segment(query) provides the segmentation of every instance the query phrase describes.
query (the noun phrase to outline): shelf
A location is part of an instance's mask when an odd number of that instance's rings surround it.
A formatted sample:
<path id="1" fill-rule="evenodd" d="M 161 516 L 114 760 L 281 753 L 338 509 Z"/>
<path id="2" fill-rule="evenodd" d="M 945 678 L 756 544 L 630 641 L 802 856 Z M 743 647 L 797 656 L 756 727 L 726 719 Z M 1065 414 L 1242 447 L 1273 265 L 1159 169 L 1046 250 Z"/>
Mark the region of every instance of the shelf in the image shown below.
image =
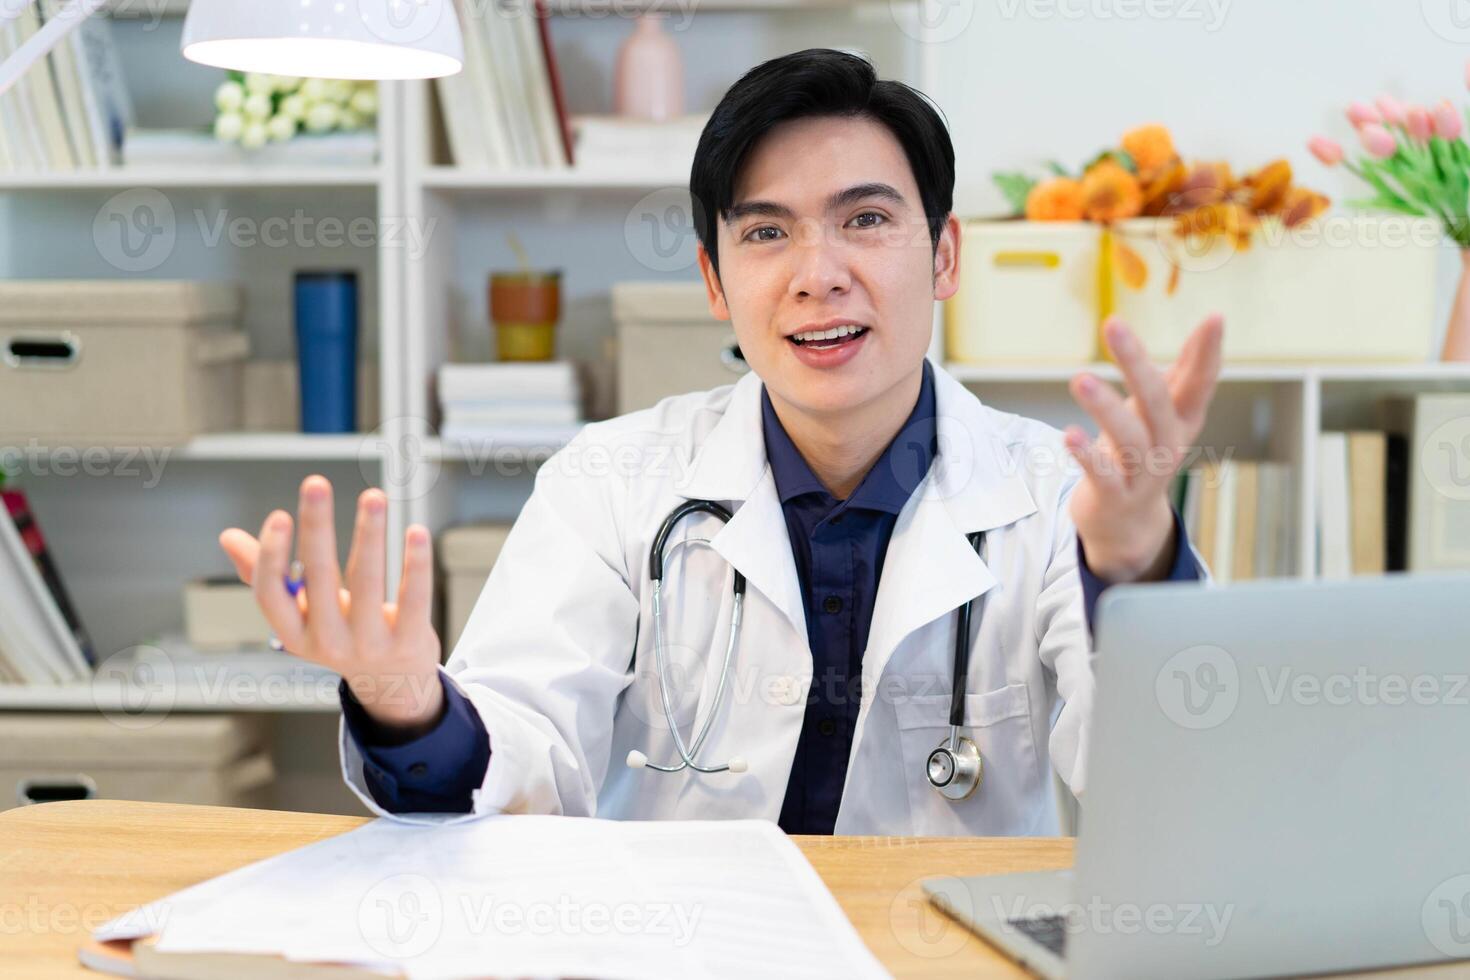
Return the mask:
<path id="1" fill-rule="evenodd" d="M 0 175 L 0 191 L 159 188 L 223 188 L 240 190 L 309 187 L 377 187 L 381 177 L 381 168 L 336 167 L 186 168 L 121 168 L 105 170 Z"/>
<path id="2" fill-rule="evenodd" d="M 543 458 L 565 446 L 581 429 L 585 422 L 563 426 L 536 426 L 534 432 L 512 426 L 486 431 L 472 439 L 456 440 L 432 436 L 423 442 L 424 457 L 433 460 L 471 463 L 492 461 L 498 459 L 521 460 Z"/>
<path id="3" fill-rule="evenodd" d="M 626 16 L 636 12 L 663 10 L 673 13 L 683 13 L 691 8 L 690 0 L 548 0 L 547 7 L 554 14 L 593 14 Z M 705 11 L 740 12 L 774 10 L 825 10 L 858 7 L 870 4 L 873 0 L 697 0 L 697 10 Z M 917 4 L 922 0 L 888 0 L 892 3 Z"/>
<path id="4" fill-rule="evenodd" d="M 62 452 L 82 456 L 93 456 L 102 450 L 112 459 L 142 454 L 166 461 L 322 460 L 327 461 L 379 460 L 382 455 L 375 433 L 333 434 L 227 432 L 202 435 L 182 445 L 128 445 L 123 439 L 109 440 L 109 444 L 98 446 L 44 446 L 38 445 L 1 447 L 4 453 L 50 457 Z"/>
<path id="5" fill-rule="evenodd" d="M 101 672 L 89 682 L 54 685 L 0 685 L 0 710 L 83 710 L 114 714 L 121 726 L 148 724 L 146 717 L 176 711 L 339 712 L 338 675 L 286 654 L 267 650 L 242 651 L 238 653 L 199 653 L 176 641 L 159 641 L 159 646 L 138 648 L 149 651 L 142 659 L 149 669 L 135 671 L 129 663 L 108 657 Z M 133 683 L 137 675 L 147 683 Z"/>
<path id="6" fill-rule="evenodd" d="M 651 190 L 670 188 L 687 189 L 689 175 L 687 170 L 677 172 L 649 173 L 570 169 L 563 170 L 527 169 L 499 171 L 471 170 L 453 166 L 434 166 L 423 171 L 422 182 L 424 187 L 435 190 L 469 192 L 487 192 L 525 190 L 588 190 L 592 191 Z"/>
<path id="7" fill-rule="evenodd" d="M 1470 364 L 1428 362 L 1400 364 L 1227 364 L 1221 368 L 1220 382 L 1307 382 L 1405 380 L 1410 381 L 1459 380 L 1470 382 Z M 946 371 L 962 382 L 1008 383 L 1017 384 L 1050 383 L 1064 384 L 1079 372 L 1087 371 L 1109 380 L 1122 380 L 1122 373 L 1116 365 L 1106 362 L 1071 365 L 997 366 L 951 363 L 946 364 Z M 1168 364 L 1157 364 L 1160 369 L 1167 368 Z"/>

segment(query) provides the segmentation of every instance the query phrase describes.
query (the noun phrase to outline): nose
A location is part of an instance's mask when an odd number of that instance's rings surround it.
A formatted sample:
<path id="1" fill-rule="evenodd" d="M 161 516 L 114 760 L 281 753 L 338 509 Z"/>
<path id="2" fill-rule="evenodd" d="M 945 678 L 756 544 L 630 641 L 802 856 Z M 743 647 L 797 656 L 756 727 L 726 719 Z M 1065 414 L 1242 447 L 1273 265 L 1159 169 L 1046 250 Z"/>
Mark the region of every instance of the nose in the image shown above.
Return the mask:
<path id="1" fill-rule="evenodd" d="M 791 251 L 795 262 L 790 283 L 790 292 L 793 298 L 822 300 L 832 295 L 845 293 L 851 286 L 851 275 L 843 249 L 828 242 L 818 233 L 809 241 L 797 241 Z"/>

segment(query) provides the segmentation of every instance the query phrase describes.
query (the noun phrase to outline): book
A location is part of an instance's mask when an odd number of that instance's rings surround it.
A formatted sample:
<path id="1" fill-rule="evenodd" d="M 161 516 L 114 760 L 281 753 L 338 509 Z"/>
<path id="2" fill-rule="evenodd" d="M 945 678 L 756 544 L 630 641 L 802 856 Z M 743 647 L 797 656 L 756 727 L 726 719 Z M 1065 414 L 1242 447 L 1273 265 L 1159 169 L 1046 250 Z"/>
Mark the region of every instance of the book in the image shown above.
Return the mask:
<path id="1" fill-rule="evenodd" d="M 64 621 L 85 661 L 88 669 L 95 668 L 98 662 L 95 647 L 62 580 L 59 570 L 46 545 L 39 525 L 24 491 L 16 488 L 0 489 L 0 501 L 32 559 L 53 603 Z"/>
<path id="2" fill-rule="evenodd" d="M 518 5 L 518 11 L 509 21 L 515 29 L 523 75 L 523 83 L 527 98 L 526 106 L 535 136 L 541 165 L 553 170 L 564 169 L 568 166 L 562 143 L 560 125 L 552 95 L 552 83 L 541 36 L 542 10 L 533 2 Z"/>
<path id="3" fill-rule="evenodd" d="M 490 79 L 488 62 L 480 32 L 476 30 L 466 0 L 456 0 L 455 7 L 463 26 L 464 69 L 460 72 L 434 81 L 439 95 L 446 136 L 454 164 L 469 169 L 500 169 L 510 165 L 505 144 L 504 125 L 489 94 Z"/>
<path id="4" fill-rule="evenodd" d="M 550 16 L 545 0 L 535 0 L 537 26 L 544 59 L 565 162 L 569 167 L 575 165 L 574 147 L 569 115 L 563 86 L 550 33 Z"/>
<path id="5" fill-rule="evenodd" d="M 50 57 L 65 126 L 77 168 L 93 170 L 99 167 L 97 148 L 93 142 L 87 107 L 84 97 L 80 63 L 82 56 L 79 38 L 76 31 L 72 31 L 52 50 Z"/>
<path id="6" fill-rule="evenodd" d="M 89 676 L 89 667 L 49 593 L 30 553 L 20 536 L 6 508 L 0 508 L 0 594 L 6 598 L 0 605 L 0 625 L 6 657 L 20 672 L 27 683 L 43 684 L 64 683 L 83 680 Z"/>
<path id="7" fill-rule="evenodd" d="M 1385 569 L 1385 527 L 1386 436 L 1382 431 L 1353 431 L 1348 433 L 1348 501 L 1352 530 L 1351 566 L 1353 575 L 1382 574 Z"/>
<path id="8" fill-rule="evenodd" d="M 76 30 L 80 43 L 84 103 L 88 104 L 89 123 L 94 144 L 98 147 L 99 160 L 104 168 L 121 164 L 125 134 L 135 123 L 135 112 L 122 68 L 120 55 L 112 32 L 112 20 L 102 17 L 93 17 L 84 21 Z"/>
<path id="9" fill-rule="evenodd" d="M 1214 553 L 1216 564 L 1216 580 L 1222 584 L 1226 584 L 1233 580 L 1234 565 L 1235 528 L 1239 464 L 1235 460 L 1227 458 L 1220 461 L 1218 469 L 1218 483 L 1215 525 Z"/>
<path id="10" fill-rule="evenodd" d="M 1256 540 L 1252 578 L 1267 578 L 1292 575 L 1293 557 L 1295 547 L 1295 500 L 1292 494 L 1291 470 L 1287 464 L 1271 461 L 1262 461 L 1257 464 L 1257 484 Z"/>
<path id="11" fill-rule="evenodd" d="M 441 365 L 438 374 L 438 392 L 441 404 L 482 399 L 528 398 L 573 400 L 580 399 L 580 388 L 575 365 L 567 361 L 552 362 L 462 363 Z"/>
<path id="12" fill-rule="evenodd" d="M 1317 544 L 1319 577 L 1325 579 L 1342 579 L 1350 576 L 1352 564 L 1352 528 L 1349 503 L 1348 446 L 1345 432 L 1319 432 L 1317 445 L 1318 463 L 1317 506 L 1318 515 Z"/>
<path id="13" fill-rule="evenodd" d="M 1221 475 L 1219 461 L 1211 461 L 1202 466 L 1197 484 L 1199 488 L 1197 511 L 1197 525 L 1191 533 L 1201 557 L 1215 578 L 1220 577 L 1216 547 Z"/>
<path id="14" fill-rule="evenodd" d="M 1386 433 L 1385 482 L 1385 570 L 1389 572 L 1401 572 L 1407 569 L 1409 491 L 1409 463 L 1410 453 L 1408 439 L 1400 433 Z"/>
<path id="15" fill-rule="evenodd" d="M 1245 460 L 1236 462 L 1236 487 L 1234 509 L 1231 580 L 1240 581 L 1255 578 L 1255 551 L 1257 540 L 1257 524 L 1259 500 L 1258 487 L 1259 464 L 1254 461 Z"/>
<path id="16" fill-rule="evenodd" d="M 5 110 L 9 145 L 13 147 L 19 172 L 38 173 L 46 169 L 44 150 L 39 140 L 39 127 L 34 115 L 33 99 L 30 92 L 31 72 L 25 72 L 5 96 L 0 96 L 0 106 Z M 8 57 L 18 46 L 21 40 L 20 23 L 16 19 L 0 29 L 4 39 L 0 46 L 0 59 Z"/>
<path id="17" fill-rule="evenodd" d="M 1413 572 L 1470 569 L 1470 394 L 1428 393 L 1407 399 L 1389 399 L 1382 405 L 1386 430 L 1404 436 L 1410 449 L 1407 461 L 1407 529 L 1406 570 Z"/>
<path id="18" fill-rule="evenodd" d="M 493 0 L 485 5 L 485 15 L 478 23 L 485 39 L 493 82 L 492 87 L 494 95 L 504 107 L 514 167 L 537 168 L 546 165 L 540 156 L 538 142 L 527 106 L 530 97 L 526 89 L 526 76 L 515 23 L 520 16 L 521 4 Z"/>
<path id="19" fill-rule="evenodd" d="M 37 134 L 42 146 L 47 169 L 58 172 L 69 172 L 76 168 L 62 115 L 62 110 L 49 55 L 32 64 L 26 73 L 29 84 L 28 89 L 38 127 Z M 20 43 L 25 43 L 42 28 L 38 5 L 26 7 L 18 20 Z"/>
<path id="20" fill-rule="evenodd" d="M 261 167 L 302 166 L 369 167 L 375 163 L 378 153 L 378 137 L 374 130 L 298 135 L 289 140 L 251 150 L 217 139 L 208 129 L 151 129 L 131 128 L 126 132 L 123 156 L 127 166 L 139 168 L 177 166 L 247 166 Z"/>

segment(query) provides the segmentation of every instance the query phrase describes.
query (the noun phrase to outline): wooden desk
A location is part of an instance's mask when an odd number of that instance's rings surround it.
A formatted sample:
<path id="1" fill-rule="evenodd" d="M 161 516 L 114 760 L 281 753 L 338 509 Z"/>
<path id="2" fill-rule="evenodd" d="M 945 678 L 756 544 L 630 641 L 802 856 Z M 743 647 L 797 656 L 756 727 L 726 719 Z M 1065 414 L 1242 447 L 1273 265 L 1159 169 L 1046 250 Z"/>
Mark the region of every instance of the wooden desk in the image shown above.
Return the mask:
<path id="1" fill-rule="evenodd" d="M 100 977 L 77 962 L 76 951 L 96 926 L 136 906 L 255 861 L 335 835 L 366 823 L 366 818 L 291 812 L 99 800 L 43 804 L 0 813 L 0 973 L 9 978 Z M 1026 977 L 1023 971 L 952 921 L 933 911 L 921 894 L 919 880 L 933 875 L 999 873 L 1067 867 L 1073 862 L 1070 838 L 944 838 L 796 837 L 797 842 L 876 955 L 896 977 Z M 1466 976 L 1467 964 L 1446 964 L 1439 968 L 1395 972 L 1393 976 L 1435 977 Z"/>

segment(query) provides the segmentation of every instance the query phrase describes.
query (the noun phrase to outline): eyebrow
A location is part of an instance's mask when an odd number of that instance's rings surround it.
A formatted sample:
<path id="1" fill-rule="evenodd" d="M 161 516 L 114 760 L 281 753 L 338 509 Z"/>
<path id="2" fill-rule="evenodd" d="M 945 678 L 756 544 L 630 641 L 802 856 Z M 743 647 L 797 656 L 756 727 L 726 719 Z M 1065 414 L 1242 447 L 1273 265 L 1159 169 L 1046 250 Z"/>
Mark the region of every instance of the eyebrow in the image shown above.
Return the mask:
<path id="1" fill-rule="evenodd" d="M 890 185 L 880 182 L 869 182 L 848 187 L 829 196 L 825 205 L 827 211 L 836 211 L 868 198 L 878 198 L 900 205 L 906 203 L 902 194 Z M 725 224 L 732 224 L 747 216 L 759 216 L 789 219 L 794 218 L 794 212 L 785 205 L 770 200 L 752 200 L 733 203 L 725 214 Z"/>

